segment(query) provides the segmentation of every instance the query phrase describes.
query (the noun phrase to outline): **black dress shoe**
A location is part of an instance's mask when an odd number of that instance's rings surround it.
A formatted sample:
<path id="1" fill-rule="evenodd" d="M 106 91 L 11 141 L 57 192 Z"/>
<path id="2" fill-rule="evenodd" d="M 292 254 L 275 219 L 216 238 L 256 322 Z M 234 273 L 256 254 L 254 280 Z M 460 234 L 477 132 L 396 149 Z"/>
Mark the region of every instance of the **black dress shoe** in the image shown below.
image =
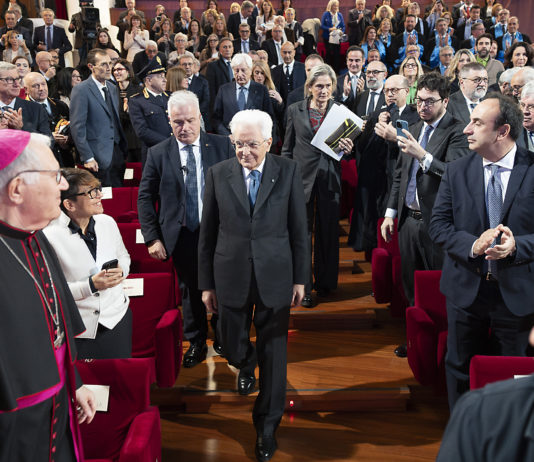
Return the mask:
<path id="1" fill-rule="evenodd" d="M 248 395 L 254 391 L 256 380 L 254 374 L 250 374 L 240 371 L 238 377 L 238 381 L 237 390 L 240 395 Z"/>
<path id="2" fill-rule="evenodd" d="M 400 345 L 396 348 L 395 348 L 394 352 L 397 357 L 403 358 L 407 357 L 407 345 L 405 344 L 401 345 Z"/>
<path id="3" fill-rule="evenodd" d="M 215 352 L 219 355 L 222 355 L 223 352 L 221 344 L 219 343 L 217 339 L 215 339 L 213 343 L 213 348 Z"/>
<path id="4" fill-rule="evenodd" d="M 207 352 L 207 348 L 206 344 L 199 345 L 197 344 L 192 344 L 187 351 L 184 356 L 183 362 L 183 366 L 187 368 L 191 368 L 195 366 L 201 362 L 206 358 Z"/>
<path id="5" fill-rule="evenodd" d="M 312 308 L 313 306 L 313 301 L 311 295 L 305 295 L 302 300 L 301 302 L 301 306 L 305 308 Z"/>
<path id="6" fill-rule="evenodd" d="M 276 440 L 274 436 L 258 436 L 256 442 L 255 449 L 255 453 L 256 457 L 259 462 L 265 462 L 271 460 L 277 448 L 277 444 Z"/>
<path id="7" fill-rule="evenodd" d="M 323 288 L 319 288 L 318 287 L 317 292 L 318 297 L 327 297 L 330 295 L 331 291 L 330 289 Z"/>

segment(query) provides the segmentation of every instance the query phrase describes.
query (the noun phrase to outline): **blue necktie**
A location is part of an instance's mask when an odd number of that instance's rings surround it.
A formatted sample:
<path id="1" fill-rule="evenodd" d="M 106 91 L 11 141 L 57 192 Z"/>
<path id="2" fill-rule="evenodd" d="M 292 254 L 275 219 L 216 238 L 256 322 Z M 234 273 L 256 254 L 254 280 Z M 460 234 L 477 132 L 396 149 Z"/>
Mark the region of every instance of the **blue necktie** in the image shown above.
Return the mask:
<path id="1" fill-rule="evenodd" d="M 241 86 L 239 90 L 241 91 L 239 91 L 238 102 L 237 100 L 239 111 L 240 111 L 244 110 L 246 106 L 245 87 Z"/>
<path id="2" fill-rule="evenodd" d="M 417 172 L 419 168 L 419 161 L 413 157 L 410 173 L 410 177 L 407 189 L 405 202 L 407 206 L 411 206 L 415 200 L 416 191 L 417 187 L 416 180 Z M 430 135 L 434 127 L 430 125 L 427 125 L 422 139 L 420 145 L 425 150 L 429 139 Z"/>
<path id="3" fill-rule="evenodd" d="M 250 180 L 249 187 L 249 201 L 252 209 L 254 208 L 256 201 L 260 183 L 260 172 L 257 170 L 252 170 L 249 175 Z"/>
<path id="4" fill-rule="evenodd" d="M 199 224 L 198 197 L 197 174 L 195 156 L 194 158 L 193 150 L 191 145 L 187 145 L 184 149 L 187 151 L 186 172 L 187 174 L 185 183 L 186 195 L 186 226 L 190 231 L 194 231 L 198 228 Z"/>
<path id="5" fill-rule="evenodd" d="M 500 223 L 503 203 L 502 186 L 499 175 L 499 166 L 495 164 L 490 164 L 489 167 L 491 171 L 491 176 L 488 183 L 487 190 L 487 203 L 486 203 L 490 229 L 491 228 L 496 228 Z M 496 278 L 497 270 L 497 264 L 493 261 L 488 261 L 488 270 Z M 498 243 L 494 240 L 490 247 L 493 247 Z"/>
<path id="6" fill-rule="evenodd" d="M 242 47 L 243 53 L 248 53 L 249 51 L 249 46 L 247 41 L 242 41 Z"/>

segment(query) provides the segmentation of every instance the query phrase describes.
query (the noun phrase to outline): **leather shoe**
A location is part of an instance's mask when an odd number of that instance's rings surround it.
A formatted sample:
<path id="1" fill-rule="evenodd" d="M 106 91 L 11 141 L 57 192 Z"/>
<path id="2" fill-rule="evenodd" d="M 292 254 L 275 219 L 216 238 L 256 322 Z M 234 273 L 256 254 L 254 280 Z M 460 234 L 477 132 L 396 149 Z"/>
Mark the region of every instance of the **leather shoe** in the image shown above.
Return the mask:
<path id="1" fill-rule="evenodd" d="M 400 345 L 396 348 L 395 348 L 394 352 L 397 357 L 403 358 L 407 357 L 407 345 L 405 344 L 401 345 Z"/>
<path id="2" fill-rule="evenodd" d="M 223 352 L 221 344 L 219 343 L 217 339 L 215 339 L 213 343 L 213 348 L 215 352 L 219 355 L 222 355 L 222 351 Z"/>
<path id="3" fill-rule="evenodd" d="M 275 436 L 258 436 L 256 442 L 255 449 L 255 453 L 256 457 L 259 462 L 263 462 L 271 460 L 277 448 L 277 444 Z"/>
<path id="4" fill-rule="evenodd" d="M 254 374 L 250 374 L 240 371 L 238 378 L 238 383 L 237 387 L 239 395 L 248 395 L 254 391 L 256 380 Z"/>
<path id="5" fill-rule="evenodd" d="M 313 306 L 313 301 L 311 295 L 305 295 L 302 300 L 301 302 L 301 306 L 305 308 L 312 308 Z"/>
<path id="6" fill-rule="evenodd" d="M 206 344 L 199 345 L 197 344 L 192 344 L 187 351 L 184 356 L 183 363 L 184 368 L 191 368 L 195 366 L 201 362 L 206 358 L 207 352 L 207 348 Z"/>

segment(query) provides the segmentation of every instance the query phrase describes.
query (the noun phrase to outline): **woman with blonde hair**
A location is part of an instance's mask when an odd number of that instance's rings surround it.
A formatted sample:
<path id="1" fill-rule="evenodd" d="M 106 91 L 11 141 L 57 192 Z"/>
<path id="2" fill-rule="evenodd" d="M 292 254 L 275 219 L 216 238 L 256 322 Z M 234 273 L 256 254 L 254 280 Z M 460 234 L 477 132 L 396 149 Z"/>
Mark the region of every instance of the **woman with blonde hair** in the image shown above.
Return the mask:
<path id="1" fill-rule="evenodd" d="M 421 64 L 418 58 L 411 56 L 407 56 L 402 62 L 399 68 L 398 74 L 405 77 L 409 83 L 409 91 L 407 97 L 407 104 L 413 104 L 415 101 L 417 90 L 417 85 L 418 79 L 422 76 L 424 72 Z"/>
<path id="2" fill-rule="evenodd" d="M 284 103 L 281 96 L 277 91 L 273 82 L 270 70 L 268 64 L 260 60 L 258 60 L 253 63 L 252 70 L 252 78 L 255 82 L 263 85 L 267 87 L 271 101 L 277 117 L 278 117 L 279 113 L 283 111 L 284 107 Z"/>
<path id="3" fill-rule="evenodd" d="M 393 25 L 392 20 L 388 18 L 384 18 L 381 22 L 379 27 L 377 31 L 378 38 L 387 50 L 391 44 L 392 39 L 395 35 L 393 32 Z"/>
<path id="4" fill-rule="evenodd" d="M 339 0 L 330 0 L 327 5 L 326 11 L 323 13 L 320 27 L 322 31 L 323 40 L 326 47 L 326 62 L 331 65 L 334 71 L 338 71 L 340 63 L 340 41 L 341 35 L 345 33 L 345 25 L 343 16 L 339 11 Z"/>
<path id="5" fill-rule="evenodd" d="M 215 27 L 215 23 L 219 18 L 224 19 L 224 16 L 220 17 L 216 10 L 212 9 L 207 9 L 203 14 L 204 21 L 202 24 L 202 29 L 205 35 L 209 35 L 213 33 Z"/>
<path id="6" fill-rule="evenodd" d="M 373 24 L 375 28 L 379 29 L 384 19 L 389 19 L 392 27 L 392 31 L 396 31 L 396 23 L 394 18 L 395 14 L 394 9 L 387 5 L 381 5 L 376 11 L 376 13 L 373 19 Z"/>
<path id="7" fill-rule="evenodd" d="M 461 68 L 466 64 L 470 62 L 475 62 L 476 60 L 474 56 L 469 49 L 461 49 L 456 52 L 445 74 L 449 81 L 451 86 L 450 89 L 451 94 L 459 90 L 459 82 L 458 75 Z"/>
<path id="8" fill-rule="evenodd" d="M 224 14 L 219 11 L 218 4 L 216 0 L 208 0 L 205 11 L 201 14 L 200 25 L 203 31 L 205 27 L 208 23 L 209 24 L 213 25 L 216 19 L 220 17 L 224 19 Z M 213 16 L 213 21 L 209 22 L 207 17 L 208 13 Z M 210 32 L 205 35 L 209 35 Z"/>
<path id="9" fill-rule="evenodd" d="M 15 30 L 11 30 L 7 32 L 4 45 L 5 48 L 3 52 L 3 61 L 8 62 L 12 62 L 13 59 L 17 57 L 23 57 L 27 58 L 31 65 L 32 60 L 31 54 L 24 41 L 18 39 L 19 32 Z"/>
<path id="10" fill-rule="evenodd" d="M 241 7 L 239 3 L 235 2 L 233 2 L 230 6 L 230 14 L 234 14 L 235 13 L 240 12 Z"/>

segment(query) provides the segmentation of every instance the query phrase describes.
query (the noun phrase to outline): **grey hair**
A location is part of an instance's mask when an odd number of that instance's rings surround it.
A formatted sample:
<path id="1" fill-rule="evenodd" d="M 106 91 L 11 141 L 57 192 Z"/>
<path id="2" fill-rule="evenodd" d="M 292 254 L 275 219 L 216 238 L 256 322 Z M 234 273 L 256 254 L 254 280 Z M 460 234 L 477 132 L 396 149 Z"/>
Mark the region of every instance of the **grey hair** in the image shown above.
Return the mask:
<path id="1" fill-rule="evenodd" d="M 45 8 L 41 10 L 40 16 L 42 17 L 44 12 L 52 13 L 55 19 L 55 13 L 52 9 L 48 8 Z"/>
<path id="2" fill-rule="evenodd" d="M 18 12 L 16 13 L 22 14 L 22 10 L 20 6 L 17 4 L 10 4 L 8 10 L 9 11 L 14 12 Z"/>
<path id="3" fill-rule="evenodd" d="M 149 46 L 152 46 L 156 48 L 156 49 L 158 48 L 158 44 L 156 42 L 152 40 L 148 40 L 146 43 L 146 44 L 145 48 Z"/>
<path id="4" fill-rule="evenodd" d="M 175 43 L 178 38 L 182 38 L 186 40 L 188 39 L 187 35 L 183 33 L 180 32 L 175 35 L 174 39 Z"/>
<path id="5" fill-rule="evenodd" d="M 502 73 L 499 78 L 499 83 L 506 83 L 510 84 L 511 81 L 514 75 L 522 69 L 520 68 L 515 67 L 517 68 L 512 68 L 508 69 L 503 72 Z"/>
<path id="6" fill-rule="evenodd" d="M 452 51 L 454 54 L 454 50 L 451 46 L 447 45 L 445 46 L 440 48 L 439 55 L 443 54 L 441 53 L 447 51 Z"/>
<path id="7" fill-rule="evenodd" d="M 0 171 L 0 191 L 4 192 L 5 189 L 11 180 L 25 170 L 36 170 L 42 168 L 42 167 L 38 153 L 42 148 L 42 144 L 49 148 L 51 141 L 48 136 L 37 133 L 31 133 L 29 143 L 19 156 L 5 168 Z M 32 184 L 38 181 L 38 172 L 25 174 L 21 177 L 26 184 Z M 41 144 L 39 151 L 31 148 L 30 145 L 37 143 Z"/>
<path id="8" fill-rule="evenodd" d="M 170 115 L 173 108 L 180 108 L 184 106 L 191 105 L 195 107 L 198 112 L 200 112 L 199 105 L 199 101 L 197 96 L 193 92 L 186 90 L 181 90 L 173 93 L 169 99 L 168 104 L 168 114 Z"/>
<path id="9" fill-rule="evenodd" d="M 255 109 L 248 110 L 243 110 L 236 113 L 230 122 L 229 127 L 233 135 L 238 128 L 246 126 L 247 127 L 260 128 L 261 134 L 264 140 L 269 139 L 272 135 L 272 131 L 273 123 L 271 117 L 265 112 Z"/>
<path id="10" fill-rule="evenodd" d="M 331 66 L 327 64 L 322 64 L 317 66 L 316 66 L 311 69 L 305 83 L 305 97 L 307 97 L 311 94 L 309 89 L 315 82 L 319 77 L 327 75 L 331 79 L 333 87 L 334 88 L 336 84 L 336 75 Z"/>
<path id="11" fill-rule="evenodd" d="M 6 72 L 14 70 L 18 69 L 17 68 L 15 65 L 4 61 L 0 61 L 0 72 Z"/>
<path id="12" fill-rule="evenodd" d="M 231 67 L 233 68 L 244 64 L 246 66 L 250 69 L 252 68 L 253 63 L 251 58 L 248 54 L 244 53 L 237 53 L 232 57 L 231 62 Z"/>
<path id="13" fill-rule="evenodd" d="M 527 67 L 520 68 L 522 73 L 521 78 L 522 76 L 523 82 L 527 83 L 533 81 L 534 81 L 534 68 L 526 66 Z"/>
<path id="14" fill-rule="evenodd" d="M 521 100 L 527 97 L 534 97 L 534 81 L 529 82 L 523 86 L 521 93 Z"/>
<path id="15" fill-rule="evenodd" d="M 483 71 L 487 73 L 486 68 L 481 64 L 477 62 L 469 62 L 471 63 L 467 63 L 460 69 L 459 74 L 459 78 L 465 79 L 472 71 L 475 72 L 483 72 Z"/>

